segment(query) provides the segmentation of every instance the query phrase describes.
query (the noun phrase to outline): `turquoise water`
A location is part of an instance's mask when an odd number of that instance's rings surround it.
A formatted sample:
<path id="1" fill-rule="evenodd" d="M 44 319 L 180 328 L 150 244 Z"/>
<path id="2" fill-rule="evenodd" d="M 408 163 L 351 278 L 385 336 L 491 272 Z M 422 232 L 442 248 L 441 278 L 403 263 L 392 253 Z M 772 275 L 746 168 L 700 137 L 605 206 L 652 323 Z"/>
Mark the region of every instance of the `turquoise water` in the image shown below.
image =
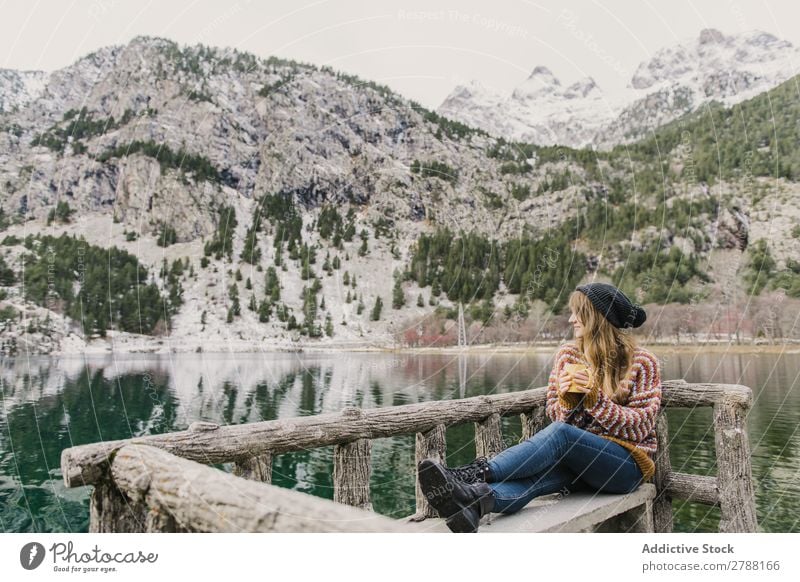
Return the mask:
<path id="1" fill-rule="evenodd" d="M 119 356 L 115 358 L 47 358 L 4 360 L 0 365 L 1 384 L 0 419 L 0 532 L 87 532 L 89 487 L 65 489 L 59 467 L 61 450 L 79 444 L 181 430 L 197 419 L 232 424 L 338 411 L 345 406 L 375 407 L 516 391 L 546 385 L 551 354 L 472 354 L 461 365 L 457 355 L 336 353 L 330 354 L 208 354 Z M 662 358 L 664 378 L 745 384 L 753 388 L 755 403 L 748 420 L 759 522 L 766 532 L 797 532 L 800 501 L 797 425 L 800 418 L 800 395 L 797 390 L 800 354 L 749 353 L 745 354 L 672 354 L 653 349 Z M 398 518 L 414 512 L 414 436 L 373 440 L 371 491 L 375 511 Z M 672 469 L 707 475 L 715 473 L 710 408 L 693 410 L 675 409 L 669 412 Z M 332 447 L 276 456 L 273 467 L 273 484 L 332 499 Z M 679 531 L 717 531 L 719 510 L 675 500 L 675 529 Z M 469 424 L 447 429 L 447 459 L 452 466 L 474 459 L 473 427 Z M 519 418 L 503 419 L 505 441 L 513 444 L 521 436 Z"/>

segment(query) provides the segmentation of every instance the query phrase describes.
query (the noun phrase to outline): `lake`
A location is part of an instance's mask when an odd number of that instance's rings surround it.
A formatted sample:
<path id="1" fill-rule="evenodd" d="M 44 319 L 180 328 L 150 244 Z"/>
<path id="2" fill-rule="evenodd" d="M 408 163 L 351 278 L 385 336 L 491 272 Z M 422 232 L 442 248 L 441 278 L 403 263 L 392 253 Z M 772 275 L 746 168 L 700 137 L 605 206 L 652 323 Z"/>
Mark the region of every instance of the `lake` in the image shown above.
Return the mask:
<path id="1" fill-rule="evenodd" d="M 89 487 L 65 489 L 60 472 L 60 451 L 79 444 L 182 430 L 197 419 L 232 424 L 335 412 L 346 406 L 376 407 L 517 391 L 546 385 L 552 353 L 474 353 L 463 357 L 465 367 L 454 354 L 322 353 L 120 355 L 103 357 L 23 358 L 0 360 L 0 528 L 5 532 L 88 532 Z M 800 499 L 797 425 L 800 419 L 799 354 L 762 352 L 734 353 L 700 349 L 693 353 L 661 351 L 656 347 L 651 349 L 662 359 L 664 379 L 746 384 L 754 390 L 754 405 L 748 419 L 759 524 L 768 532 L 798 532 Z M 373 440 L 371 492 L 375 511 L 398 518 L 414 512 L 414 436 Z M 716 473 L 711 408 L 669 410 L 672 469 L 711 476 Z M 273 484 L 332 499 L 332 446 L 319 449 L 275 456 L 273 467 Z M 675 531 L 717 531 L 720 512 L 705 505 L 675 500 Z M 472 424 L 447 429 L 447 459 L 450 466 L 468 462 L 475 457 Z M 522 435 L 519 418 L 503 419 L 505 438 L 513 444 Z M 230 464 L 217 466 L 230 472 Z"/>

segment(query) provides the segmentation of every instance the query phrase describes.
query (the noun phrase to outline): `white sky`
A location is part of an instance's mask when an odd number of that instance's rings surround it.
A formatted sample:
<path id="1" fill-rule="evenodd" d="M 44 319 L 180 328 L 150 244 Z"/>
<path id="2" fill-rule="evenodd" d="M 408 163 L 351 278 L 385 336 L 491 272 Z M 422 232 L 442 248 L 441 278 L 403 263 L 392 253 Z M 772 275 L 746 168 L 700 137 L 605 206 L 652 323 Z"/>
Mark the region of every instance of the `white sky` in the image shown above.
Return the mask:
<path id="1" fill-rule="evenodd" d="M 0 68 L 52 70 L 63 67 L 101 46 L 125 43 L 140 34 L 170 38 L 182 44 L 229 46 L 264 56 L 274 55 L 331 67 L 386 85 L 432 109 L 437 107 L 456 85 L 474 79 L 495 90 L 508 93 L 538 65 L 548 66 L 565 85 L 590 74 L 610 96 L 625 87 L 638 63 L 649 58 L 656 49 L 696 36 L 702 28 L 714 27 L 727 34 L 760 29 L 800 46 L 800 5 L 793 0 L 660 0 L 599 1 L 537 0 L 261 0 L 197 1 L 173 0 L 0 0 Z"/>

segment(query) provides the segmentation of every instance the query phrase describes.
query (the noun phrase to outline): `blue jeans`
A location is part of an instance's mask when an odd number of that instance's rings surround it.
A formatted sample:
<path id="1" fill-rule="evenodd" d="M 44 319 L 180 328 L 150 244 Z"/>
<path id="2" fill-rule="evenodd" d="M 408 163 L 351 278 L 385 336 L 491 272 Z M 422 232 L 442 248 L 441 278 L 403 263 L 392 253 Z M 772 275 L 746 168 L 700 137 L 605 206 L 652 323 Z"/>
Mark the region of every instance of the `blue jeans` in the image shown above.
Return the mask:
<path id="1" fill-rule="evenodd" d="M 495 512 L 512 513 L 521 509 L 535 497 L 560 491 L 566 494 L 581 490 L 590 490 L 612 493 L 627 493 L 636 490 L 643 480 L 642 472 L 628 450 L 614 442 L 564 422 L 553 422 L 532 437 L 503 451 L 489 461 L 493 482 L 489 484 L 495 493 Z"/>

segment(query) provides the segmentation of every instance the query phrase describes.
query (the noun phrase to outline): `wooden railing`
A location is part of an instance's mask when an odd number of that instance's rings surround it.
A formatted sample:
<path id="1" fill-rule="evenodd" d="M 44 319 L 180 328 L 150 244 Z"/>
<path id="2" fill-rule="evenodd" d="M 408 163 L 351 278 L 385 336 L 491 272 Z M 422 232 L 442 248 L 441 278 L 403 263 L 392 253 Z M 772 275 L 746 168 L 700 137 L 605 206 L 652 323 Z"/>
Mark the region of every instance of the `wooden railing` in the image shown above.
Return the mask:
<path id="1" fill-rule="evenodd" d="M 295 491 L 241 478 L 194 461 L 183 459 L 161 449 L 147 445 L 127 444 L 116 451 L 110 468 L 113 485 L 118 490 L 111 496 L 103 495 L 102 502 L 112 501 L 111 505 L 92 504 L 93 531 L 212 532 L 397 532 L 409 531 L 402 522 L 372 512 L 351 507 Z M 124 495 L 126 506 L 115 505 L 116 495 Z M 96 491 L 113 486 L 106 483 L 97 485 Z"/>
<path id="2" fill-rule="evenodd" d="M 236 498 L 239 491 L 279 500 L 284 493 L 301 494 L 276 488 L 244 489 L 243 482 L 254 481 L 270 484 L 273 455 L 333 445 L 334 502 L 370 510 L 371 439 L 416 434 L 415 459 L 446 458 L 445 428 L 474 421 L 476 454 L 491 457 L 505 448 L 500 417 L 520 415 L 525 439 L 549 423 L 545 413 L 546 387 L 518 392 L 370 409 L 346 408 L 337 413 L 226 426 L 196 421 L 186 431 L 77 446 L 62 451 L 61 467 L 66 487 L 94 485 L 90 503 L 90 531 L 228 531 L 200 509 L 190 509 L 191 504 L 208 505 L 206 495 L 216 496 L 218 517 L 238 513 L 241 502 Z M 757 532 L 757 522 L 745 417 L 752 403 L 752 392 L 747 386 L 718 384 L 689 384 L 677 379 L 662 384 L 662 408 L 657 425 L 658 449 L 654 482 L 658 493 L 653 508 L 656 532 L 672 532 L 672 499 L 680 498 L 720 507 L 720 532 Z M 713 406 L 717 477 L 671 471 L 666 411 L 669 407 Z M 321 523 L 311 515 L 301 515 L 301 507 L 313 512 L 315 501 L 298 507 L 287 517 L 277 519 L 286 530 L 297 531 L 286 520 Z M 182 462 L 196 461 L 191 465 L 234 462 L 233 475 L 203 467 L 220 475 L 218 480 Z M 415 521 L 437 516 L 420 491 L 417 478 Z M 152 451 L 158 449 L 182 460 L 174 463 Z M 248 532 L 247 523 L 243 518 L 232 523 Z"/>

